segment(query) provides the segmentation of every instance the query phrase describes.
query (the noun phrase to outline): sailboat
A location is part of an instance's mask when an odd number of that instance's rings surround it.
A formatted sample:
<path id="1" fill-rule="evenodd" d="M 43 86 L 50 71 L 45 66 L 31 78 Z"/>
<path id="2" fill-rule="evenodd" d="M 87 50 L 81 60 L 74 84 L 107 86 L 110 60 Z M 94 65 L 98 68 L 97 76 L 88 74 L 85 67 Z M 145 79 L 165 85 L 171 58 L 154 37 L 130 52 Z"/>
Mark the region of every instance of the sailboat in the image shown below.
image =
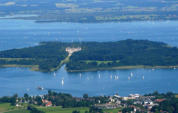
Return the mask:
<path id="1" fill-rule="evenodd" d="M 119 76 L 117 76 L 117 79 L 119 79 Z"/>
<path id="2" fill-rule="evenodd" d="M 61 82 L 62 86 L 64 85 L 64 81 L 63 78 Z"/>
<path id="3" fill-rule="evenodd" d="M 118 80 L 119 77 L 116 75 L 115 76 L 115 80 Z"/>
<path id="4" fill-rule="evenodd" d="M 100 73 L 98 76 L 99 80 L 101 77 Z"/>
<path id="5" fill-rule="evenodd" d="M 112 79 L 112 75 L 110 75 L 110 79 Z"/>
<path id="6" fill-rule="evenodd" d="M 131 72 L 130 76 L 133 77 L 133 73 Z"/>
<path id="7" fill-rule="evenodd" d="M 55 71 L 53 75 L 54 75 L 55 78 L 56 74 Z"/>
<path id="8" fill-rule="evenodd" d="M 40 90 L 44 90 L 44 88 L 40 86 L 38 86 L 37 89 Z"/>
<path id="9" fill-rule="evenodd" d="M 176 67 L 174 65 L 174 70 L 176 70 Z"/>
<path id="10" fill-rule="evenodd" d="M 143 81 L 144 80 L 144 76 L 142 76 Z"/>

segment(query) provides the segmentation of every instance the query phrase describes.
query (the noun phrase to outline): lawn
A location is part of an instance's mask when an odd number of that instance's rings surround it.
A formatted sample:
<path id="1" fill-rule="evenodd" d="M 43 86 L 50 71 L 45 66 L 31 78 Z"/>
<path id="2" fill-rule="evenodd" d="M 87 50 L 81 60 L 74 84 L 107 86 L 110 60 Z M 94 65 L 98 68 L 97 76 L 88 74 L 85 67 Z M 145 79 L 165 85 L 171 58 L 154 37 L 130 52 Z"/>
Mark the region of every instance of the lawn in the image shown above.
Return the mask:
<path id="1" fill-rule="evenodd" d="M 2 112 L 15 109 L 15 107 L 11 106 L 10 103 L 2 103 L 4 104 L 0 104 L 0 112 Z"/>
<path id="2" fill-rule="evenodd" d="M 89 110 L 89 109 L 85 107 L 77 108 L 69 108 L 55 107 L 39 107 L 38 109 L 45 112 L 46 113 L 72 113 L 72 111 L 76 110 L 81 112 L 79 113 L 86 113 L 84 112 Z"/>
<path id="3" fill-rule="evenodd" d="M 23 104 L 23 106 L 21 107 L 11 106 L 10 103 L 4 103 L 0 104 L 0 112 L 7 113 L 30 113 L 28 112 L 26 111 L 28 110 L 23 110 L 26 108 L 27 104 Z"/>
<path id="4" fill-rule="evenodd" d="M 56 106 L 58 107 L 37 107 L 38 109 L 45 112 L 46 113 L 72 113 L 72 111 L 76 110 L 81 112 L 79 113 L 85 113 L 85 111 L 89 111 L 89 108 L 85 107 L 71 108 L 63 108 L 60 106 Z M 5 113 L 30 113 L 29 111 L 23 108 L 18 108 L 14 106 L 11 106 L 10 103 L 2 103 L 4 104 L 0 104 L 0 112 Z M 117 112 L 121 109 L 117 108 L 119 109 L 104 110 L 104 112 L 111 113 L 119 113 Z M 26 108 L 26 105 L 22 105 L 25 106 Z"/>
<path id="5" fill-rule="evenodd" d="M 98 64 L 96 65 L 104 64 L 113 63 L 113 61 L 101 61 L 89 60 L 84 61 L 88 64 L 89 63 L 97 62 L 96 63 Z M 119 63 L 121 61 L 117 60 L 116 63 Z"/>
<path id="6" fill-rule="evenodd" d="M 30 113 L 30 111 L 23 109 L 19 110 L 15 110 L 7 112 L 3 112 L 6 113 Z"/>
<path id="7" fill-rule="evenodd" d="M 178 94 L 174 96 L 176 97 L 177 98 L 178 98 Z"/>

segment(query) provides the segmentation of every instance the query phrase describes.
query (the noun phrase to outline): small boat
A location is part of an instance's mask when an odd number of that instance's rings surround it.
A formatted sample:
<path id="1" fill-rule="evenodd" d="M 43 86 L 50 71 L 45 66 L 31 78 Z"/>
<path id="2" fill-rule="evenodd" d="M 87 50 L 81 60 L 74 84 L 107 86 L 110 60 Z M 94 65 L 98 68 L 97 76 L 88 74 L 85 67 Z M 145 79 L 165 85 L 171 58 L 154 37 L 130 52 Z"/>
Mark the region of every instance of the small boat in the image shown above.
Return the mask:
<path id="1" fill-rule="evenodd" d="M 39 86 L 36 88 L 39 90 L 44 90 L 44 88 Z"/>
<path id="2" fill-rule="evenodd" d="M 80 77 L 81 79 L 82 75 L 80 72 Z"/>
<path id="3" fill-rule="evenodd" d="M 132 78 L 129 76 L 128 79 L 129 80 Z"/>

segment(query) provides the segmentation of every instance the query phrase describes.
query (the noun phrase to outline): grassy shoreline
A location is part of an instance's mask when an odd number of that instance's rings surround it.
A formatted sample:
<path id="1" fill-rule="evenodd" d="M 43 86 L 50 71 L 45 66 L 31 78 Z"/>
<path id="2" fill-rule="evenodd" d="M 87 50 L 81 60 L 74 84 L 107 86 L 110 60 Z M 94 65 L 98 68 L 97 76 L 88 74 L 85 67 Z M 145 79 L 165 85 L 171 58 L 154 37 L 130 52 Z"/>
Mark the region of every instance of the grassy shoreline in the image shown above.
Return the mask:
<path id="1" fill-rule="evenodd" d="M 40 71 L 39 66 L 37 65 L 22 65 L 12 64 L 8 64 L 6 65 L 1 65 L 0 68 L 12 68 L 10 67 L 14 68 L 13 67 L 25 68 L 29 68 L 33 71 Z"/>
<path id="2" fill-rule="evenodd" d="M 67 69 L 65 66 L 66 71 L 69 72 L 82 72 L 97 71 L 112 70 L 118 70 L 133 69 L 165 69 L 178 68 L 178 66 L 149 66 L 140 65 L 136 66 L 125 66 L 111 67 L 97 68 L 87 69 L 77 70 L 73 70 Z M 44 70 L 40 70 L 38 67 L 40 66 L 36 65 L 18 65 L 15 64 L 11 65 L 1 65 L 0 68 L 9 68 L 13 67 L 26 68 L 30 68 L 30 70 L 35 71 L 45 72 Z M 51 70 L 51 72 L 55 71 L 61 67 L 61 65 L 60 63 L 60 67 L 58 67 L 54 69 Z M 63 61 L 62 66 L 64 63 Z"/>
<path id="3" fill-rule="evenodd" d="M 79 70 L 75 70 L 65 69 L 69 72 L 87 72 L 92 71 L 107 70 L 118 70 L 133 69 L 165 69 L 178 68 L 178 66 L 149 66 L 140 65 L 136 66 L 125 66 L 111 67 L 97 68 L 87 69 Z"/>

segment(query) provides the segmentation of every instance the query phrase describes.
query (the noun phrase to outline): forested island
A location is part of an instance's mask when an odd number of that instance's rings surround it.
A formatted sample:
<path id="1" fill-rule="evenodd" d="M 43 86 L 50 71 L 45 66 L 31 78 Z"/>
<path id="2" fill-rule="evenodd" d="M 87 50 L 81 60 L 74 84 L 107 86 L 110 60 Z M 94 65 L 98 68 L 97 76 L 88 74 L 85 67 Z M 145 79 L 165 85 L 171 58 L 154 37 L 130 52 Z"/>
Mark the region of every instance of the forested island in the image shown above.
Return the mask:
<path id="1" fill-rule="evenodd" d="M 76 42 L 72 43 L 62 42 L 41 42 L 38 46 L 19 49 L 6 50 L 0 52 L 0 67 L 30 67 L 34 70 L 38 71 L 47 72 L 55 71 L 60 68 L 64 64 L 66 64 L 66 69 L 68 72 L 85 71 L 107 70 L 112 69 L 118 69 L 141 68 L 176 68 L 178 65 L 178 47 L 172 47 L 164 43 L 160 42 L 156 42 L 145 40 L 133 40 L 129 39 L 115 42 Z M 72 51 L 76 49 L 76 48 L 80 48 L 76 51 Z"/>

